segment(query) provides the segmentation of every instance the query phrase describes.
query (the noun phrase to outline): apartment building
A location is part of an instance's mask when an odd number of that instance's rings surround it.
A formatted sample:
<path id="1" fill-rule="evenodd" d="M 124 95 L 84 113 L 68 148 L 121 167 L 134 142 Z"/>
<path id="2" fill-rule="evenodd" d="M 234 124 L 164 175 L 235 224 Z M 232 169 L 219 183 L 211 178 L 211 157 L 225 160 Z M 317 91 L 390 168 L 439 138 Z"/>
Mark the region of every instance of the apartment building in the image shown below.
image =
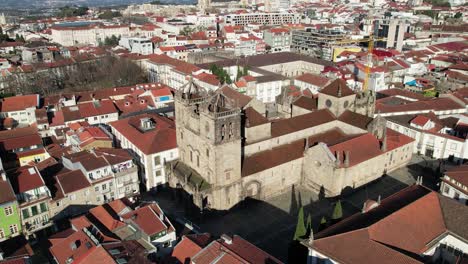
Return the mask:
<path id="1" fill-rule="evenodd" d="M 167 173 L 164 165 L 168 162 L 177 159 L 179 155 L 177 147 L 174 121 L 166 117 L 160 116 L 156 114 L 141 114 L 110 123 L 111 128 L 117 143 L 121 148 L 130 150 L 137 163 L 140 168 L 140 180 L 147 190 L 150 190 L 167 183 Z"/>
<path id="2" fill-rule="evenodd" d="M 291 51 L 319 58 L 330 61 L 333 59 L 333 47 L 343 45 L 338 43 L 346 38 L 346 34 L 340 30 L 336 30 L 322 29 L 318 30 L 314 28 L 306 28 L 303 30 L 293 30 L 291 40 Z"/>
<path id="3" fill-rule="evenodd" d="M 441 183 L 440 189 L 440 193 L 445 196 L 453 199 L 463 204 L 468 205 L 468 165 L 462 165 L 457 167 L 452 168 L 446 171 Z"/>
<path id="4" fill-rule="evenodd" d="M 51 27 L 51 37 L 54 42 L 66 46 L 72 46 L 80 44 L 89 44 L 97 46 L 101 43 L 104 43 L 105 39 L 113 36 L 117 37 L 124 36 L 128 36 L 130 33 L 130 28 L 126 25 L 105 25 L 101 23 L 89 22 L 69 22 L 57 24 Z"/>
<path id="5" fill-rule="evenodd" d="M 291 49 L 291 33 L 289 29 L 285 28 L 270 28 L 272 29 L 265 30 L 264 33 L 264 40 L 266 44 L 270 47 L 269 51 L 270 53 L 283 52 L 289 52 Z"/>
<path id="6" fill-rule="evenodd" d="M 2 167 L 0 171 L 1 176 L 0 181 L 0 242 L 4 241 L 16 236 L 20 235 L 22 231 L 21 218 L 18 204 L 12 187 L 4 172 Z"/>
<path id="7" fill-rule="evenodd" d="M 31 236 L 36 232 L 51 226 L 53 223 L 50 219 L 49 205 L 52 200 L 51 194 L 49 189 L 46 185 L 37 167 L 29 166 L 19 167 L 14 173 L 8 176 L 11 180 L 13 188 L 15 192 L 21 214 L 21 220 L 23 232 L 26 236 Z"/>
<path id="8" fill-rule="evenodd" d="M 277 25 L 292 24 L 296 24 L 300 22 L 300 13 L 276 12 L 271 13 L 241 13 L 237 14 L 235 13 L 224 15 L 224 21 L 225 25 L 241 25 L 245 26 L 249 24 L 256 24 L 273 26 Z"/>
<path id="9" fill-rule="evenodd" d="M 38 94 L 31 94 L 33 95 L 28 95 L 9 97 L 2 99 L 0 105 L 0 118 L 5 119 L 9 118 L 13 124 L 13 126 L 26 126 L 32 124 L 36 122 L 35 110 L 40 106 L 40 98 Z"/>

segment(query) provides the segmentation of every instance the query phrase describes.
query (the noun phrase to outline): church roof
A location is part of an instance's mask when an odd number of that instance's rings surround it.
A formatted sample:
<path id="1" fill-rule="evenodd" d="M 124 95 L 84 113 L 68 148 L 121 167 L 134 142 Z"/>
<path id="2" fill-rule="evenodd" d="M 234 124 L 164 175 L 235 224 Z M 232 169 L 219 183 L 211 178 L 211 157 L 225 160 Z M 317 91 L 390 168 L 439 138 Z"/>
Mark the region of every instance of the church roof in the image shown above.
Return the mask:
<path id="1" fill-rule="evenodd" d="M 320 91 L 321 94 L 325 94 L 339 98 L 348 96 L 356 94 L 347 86 L 346 82 L 342 79 L 335 79 L 335 80 L 330 83 L 330 84 L 326 86 L 321 90 Z"/>

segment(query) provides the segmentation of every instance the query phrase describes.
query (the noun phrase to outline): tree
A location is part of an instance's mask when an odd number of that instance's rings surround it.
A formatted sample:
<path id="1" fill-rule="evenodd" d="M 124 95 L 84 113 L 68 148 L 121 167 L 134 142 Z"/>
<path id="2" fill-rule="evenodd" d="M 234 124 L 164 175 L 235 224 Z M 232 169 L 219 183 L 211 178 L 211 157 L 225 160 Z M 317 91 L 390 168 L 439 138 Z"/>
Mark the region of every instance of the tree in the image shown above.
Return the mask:
<path id="1" fill-rule="evenodd" d="M 313 232 L 312 227 L 312 218 L 310 213 L 309 212 L 306 223 L 306 228 L 309 234 L 311 233 L 309 232 Z"/>
<path id="2" fill-rule="evenodd" d="M 232 81 L 227 71 L 220 67 L 214 64 L 213 63 L 210 67 L 210 72 L 211 70 L 212 74 L 216 75 L 221 84 L 228 83 L 226 84 L 231 84 L 232 82 Z"/>
<path id="3" fill-rule="evenodd" d="M 101 19 L 108 19 L 108 20 L 116 17 L 120 17 L 123 15 L 120 12 L 116 11 L 107 10 L 105 11 L 98 16 Z"/>
<path id="4" fill-rule="evenodd" d="M 339 221 L 343 217 L 341 201 L 339 200 L 338 200 L 333 211 L 332 218 L 333 221 Z"/>
<path id="5" fill-rule="evenodd" d="M 194 29 L 189 26 L 185 26 L 179 33 L 179 34 L 184 36 L 188 36 L 194 32 Z"/>
<path id="6" fill-rule="evenodd" d="M 320 221 L 319 230 L 320 231 L 321 231 L 327 227 L 327 221 L 325 216 L 323 216 Z"/>
<path id="7" fill-rule="evenodd" d="M 303 237 L 307 234 L 307 230 L 305 225 L 304 222 L 304 211 L 302 206 L 299 210 L 298 216 L 298 220 L 294 236 L 294 240 L 297 241 Z"/>
<path id="8" fill-rule="evenodd" d="M 455 19 L 457 19 L 461 18 L 463 14 L 461 12 L 457 12 L 454 16 Z"/>
<path id="9" fill-rule="evenodd" d="M 104 45 L 107 46 L 117 46 L 119 43 L 120 37 L 118 37 L 114 35 L 113 35 L 109 38 L 110 37 L 105 37 L 104 41 Z"/>

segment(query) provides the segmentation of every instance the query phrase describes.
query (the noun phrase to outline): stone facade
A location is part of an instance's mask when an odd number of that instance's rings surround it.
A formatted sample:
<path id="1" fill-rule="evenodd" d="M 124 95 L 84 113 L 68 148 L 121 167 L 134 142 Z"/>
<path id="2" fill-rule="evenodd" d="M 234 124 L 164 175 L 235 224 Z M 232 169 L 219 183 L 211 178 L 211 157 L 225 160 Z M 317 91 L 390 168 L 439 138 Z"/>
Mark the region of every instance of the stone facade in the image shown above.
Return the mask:
<path id="1" fill-rule="evenodd" d="M 265 112 L 258 111 L 253 99 L 247 103 L 244 95 L 232 93 L 224 88 L 212 93 L 202 93 L 188 89 L 185 93 L 177 92 L 175 105 L 176 117 L 177 141 L 180 154 L 180 160 L 168 164 L 170 186 L 174 188 L 182 188 L 192 197 L 195 204 L 201 208 L 224 210 L 231 208 L 246 198 L 264 199 L 291 189 L 292 185 L 300 184 L 314 191 L 324 188 L 327 196 L 338 196 L 346 189 L 359 187 L 380 177 L 387 172 L 405 165 L 411 158 L 413 141 L 409 139 L 397 146 L 387 150 L 386 120 L 380 117 L 374 119 L 358 114 L 353 114 L 361 120 L 370 120 L 365 127 L 355 125 L 351 122 L 341 121 L 341 115 L 353 111 L 356 94 L 336 97 L 319 93 L 318 110 L 282 120 L 270 121 L 264 116 Z M 368 157 L 358 151 L 360 142 L 370 139 L 373 143 L 372 154 Z M 339 145 L 348 138 L 352 141 L 351 154 L 347 145 Z M 332 153 L 332 148 L 341 149 L 336 153 Z M 392 137 L 397 137 L 401 134 L 392 132 Z M 349 155 L 356 155 L 352 159 L 350 164 Z M 328 147 L 324 142 L 334 142 Z M 326 139 L 333 134 L 333 141 Z M 331 100 L 331 105 L 326 103 Z"/>

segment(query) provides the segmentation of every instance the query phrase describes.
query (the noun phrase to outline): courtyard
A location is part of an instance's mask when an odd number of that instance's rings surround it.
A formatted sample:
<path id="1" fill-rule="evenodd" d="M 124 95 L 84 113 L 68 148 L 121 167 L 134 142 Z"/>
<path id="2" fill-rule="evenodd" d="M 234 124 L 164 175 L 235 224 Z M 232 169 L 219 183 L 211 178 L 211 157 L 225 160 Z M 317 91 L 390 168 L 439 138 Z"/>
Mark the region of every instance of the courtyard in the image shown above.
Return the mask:
<path id="1" fill-rule="evenodd" d="M 265 201 L 247 200 L 226 212 L 208 212 L 201 215 L 188 213 L 192 211 L 181 201 L 176 201 L 171 191 L 164 190 L 154 195 L 145 197 L 144 200 L 153 200 L 159 203 L 166 212 L 179 222 L 193 222 L 197 232 L 208 232 L 215 236 L 225 233 L 239 235 L 267 252 L 283 261 L 287 261 L 288 246 L 293 237 L 297 221 L 297 215 L 300 207 L 304 208 L 305 218 L 310 214 L 312 218 L 312 225 L 316 233 L 322 216 L 329 219 L 332 213 L 336 199 L 319 199 L 318 194 L 304 189 L 300 186 L 295 186 L 289 190 Z M 380 195 L 382 199 L 416 182 L 417 176 L 424 176 L 424 184 L 430 188 L 437 189 L 436 179 L 427 167 L 436 168 L 436 161 L 426 159 L 416 155 L 408 166 L 397 170 L 341 198 L 344 217 L 354 214 L 361 211 L 364 203 L 367 199 L 377 200 Z"/>

